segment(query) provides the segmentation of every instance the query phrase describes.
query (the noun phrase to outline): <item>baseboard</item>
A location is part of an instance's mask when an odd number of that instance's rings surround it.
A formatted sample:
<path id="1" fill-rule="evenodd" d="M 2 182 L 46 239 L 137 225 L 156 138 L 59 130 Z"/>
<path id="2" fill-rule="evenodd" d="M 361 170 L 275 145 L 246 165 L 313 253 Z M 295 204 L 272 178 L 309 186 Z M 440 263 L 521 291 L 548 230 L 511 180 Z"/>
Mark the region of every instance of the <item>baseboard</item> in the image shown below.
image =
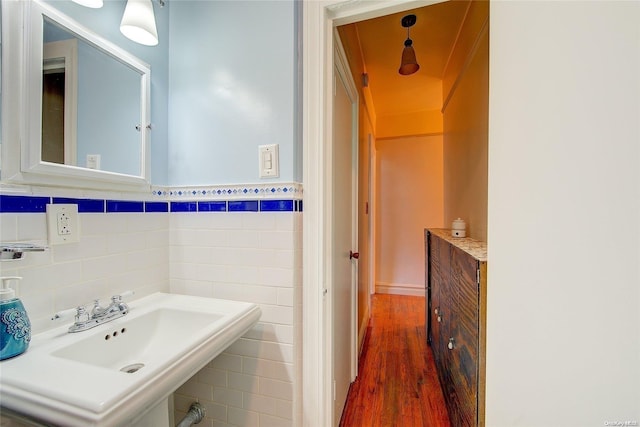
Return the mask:
<path id="1" fill-rule="evenodd" d="M 414 296 L 420 296 L 425 297 L 425 289 L 423 285 L 405 284 L 398 284 L 386 282 L 376 282 L 376 293 L 385 294 L 401 295 Z"/>

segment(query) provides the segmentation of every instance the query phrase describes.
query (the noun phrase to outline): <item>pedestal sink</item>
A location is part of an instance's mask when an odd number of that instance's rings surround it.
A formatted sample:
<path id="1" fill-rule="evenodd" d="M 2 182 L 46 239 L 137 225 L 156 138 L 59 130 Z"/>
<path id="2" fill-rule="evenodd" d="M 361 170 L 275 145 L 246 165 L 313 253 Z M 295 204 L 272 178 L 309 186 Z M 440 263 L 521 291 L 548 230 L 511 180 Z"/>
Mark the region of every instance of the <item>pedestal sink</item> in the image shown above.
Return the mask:
<path id="1" fill-rule="evenodd" d="M 84 332 L 67 333 L 68 325 L 33 336 L 28 351 L 22 355 L 0 362 L 0 400 L 2 407 L 33 420 L 56 425 L 75 426 L 98 426 L 129 425 L 140 419 L 242 335 L 257 322 L 261 314 L 260 309 L 254 304 L 200 297 L 157 293 L 130 303 L 130 314 Z"/>

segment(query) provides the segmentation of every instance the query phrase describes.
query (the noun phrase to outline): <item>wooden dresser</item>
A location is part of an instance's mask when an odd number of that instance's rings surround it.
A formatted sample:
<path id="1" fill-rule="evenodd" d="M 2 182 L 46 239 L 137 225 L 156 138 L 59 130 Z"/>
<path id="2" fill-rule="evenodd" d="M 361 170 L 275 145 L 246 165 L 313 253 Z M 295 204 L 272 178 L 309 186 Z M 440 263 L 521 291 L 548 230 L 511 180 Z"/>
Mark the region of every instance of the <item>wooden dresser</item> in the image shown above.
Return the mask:
<path id="1" fill-rule="evenodd" d="M 486 317 L 486 243 L 467 238 L 455 238 L 451 236 L 451 231 L 446 229 L 426 229 L 425 234 L 427 311 L 426 316 L 427 340 L 432 349 L 452 426 L 484 426 L 485 357 Z"/>

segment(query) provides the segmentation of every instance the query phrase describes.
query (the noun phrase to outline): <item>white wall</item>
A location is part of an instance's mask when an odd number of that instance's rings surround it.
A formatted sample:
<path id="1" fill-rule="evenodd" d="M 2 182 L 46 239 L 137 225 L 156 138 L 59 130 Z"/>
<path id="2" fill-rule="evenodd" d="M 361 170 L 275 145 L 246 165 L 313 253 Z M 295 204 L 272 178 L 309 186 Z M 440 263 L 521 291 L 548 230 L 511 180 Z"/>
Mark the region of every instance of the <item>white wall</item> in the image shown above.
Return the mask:
<path id="1" fill-rule="evenodd" d="M 154 292 L 169 292 L 169 213 L 79 213 L 79 242 L 52 246 L 45 252 L 26 253 L 23 260 L 1 262 L 0 275 L 24 277 L 15 293 L 23 302 L 31 322 L 34 334 L 71 322 L 73 318 L 52 322 L 51 317 L 58 311 L 84 305 L 98 298 L 106 305 L 111 296 L 132 289 L 137 293 L 132 299 L 137 299 Z M 23 241 L 47 242 L 46 217 L 45 213 L 1 213 L 0 218 L 0 238 L 2 242 Z"/>
<path id="2" fill-rule="evenodd" d="M 23 300 L 31 321 L 34 334 L 72 322 L 69 318 L 56 322 L 50 320 L 55 312 L 80 305 L 86 305 L 98 297 L 105 303 L 113 295 L 130 289 L 137 292 L 132 300 L 154 292 L 168 292 L 258 303 L 262 311 L 260 322 L 208 365 L 185 383 L 174 395 L 176 422 L 182 418 L 194 400 L 203 403 L 206 411 L 205 425 L 246 426 L 292 426 L 300 415 L 301 381 L 301 234 L 302 212 L 204 212 L 79 213 L 80 242 L 53 246 L 43 253 L 27 253 L 24 260 L 1 262 L 0 269 L 1 276 L 22 276 L 23 280 L 16 290 L 17 296 Z M 4 202 L 4 212 L 0 213 L 0 236 L 2 241 L 46 241 L 46 215 L 42 213 L 12 213 Z M 8 420 L 0 416 L 0 425 Z"/>
<path id="3" fill-rule="evenodd" d="M 490 100 L 488 252 L 487 363 L 486 426 L 605 426 L 612 422 L 640 421 L 640 158 L 640 2 L 492 2 L 490 17 Z"/>
<path id="4" fill-rule="evenodd" d="M 454 219 L 461 218 L 465 220 L 467 229 L 467 237 L 486 242 L 487 230 L 488 123 L 489 69 L 489 2 L 474 2 L 468 12 L 455 45 L 444 75 L 443 112 L 444 148 L 443 152 L 444 166 L 444 223 L 448 228 Z"/>
<path id="5" fill-rule="evenodd" d="M 376 141 L 376 225 L 375 284 L 377 293 L 386 293 L 425 296 L 424 283 L 425 273 L 424 228 L 439 228 L 443 226 L 443 135 L 430 136 L 404 137 Z"/>
<path id="6" fill-rule="evenodd" d="M 257 303 L 262 308 L 262 316 L 258 324 L 179 389 L 175 394 L 176 417 L 178 422 L 194 400 L 206 406 L 207 418 L 217 424 L 245 426 L 292 426 L 294 413 L 294 389 L 299 391 L 300 356 L 295 346 L 300 344 L 300 338 L 295 329 L 301 326 L 296 300 L 301 298 L 301 266 L 299 262 L 301 246 L 301 214 L 288 212 L 262 213 L 251 212 L 233 213 L 179 213 L 171 215 L 171 292 Z"/>

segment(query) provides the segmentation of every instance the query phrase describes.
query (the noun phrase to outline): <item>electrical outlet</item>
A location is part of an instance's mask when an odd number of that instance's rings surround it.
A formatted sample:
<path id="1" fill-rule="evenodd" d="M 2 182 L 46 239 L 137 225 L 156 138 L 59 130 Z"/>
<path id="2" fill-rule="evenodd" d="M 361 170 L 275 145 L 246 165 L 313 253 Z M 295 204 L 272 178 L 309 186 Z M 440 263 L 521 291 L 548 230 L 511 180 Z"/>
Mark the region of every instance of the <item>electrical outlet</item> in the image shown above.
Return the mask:
<path id="1" fill-rule="evenodd" d="M 79 242 L 79 230 L 78 209 L 76 204 L 46 204 L 48 236 L 49 245 Z"/>
<path id="2" fill-rule="evenodd" d="M 86 159 L 86 167 L 90 169 L 94 169 L 99 170 L 101 169 L 101 155 L 99 154 L 87 154 Z"/>
<path id="3" fill-rule="evenodd" d="M 59 235 L 68 235 L 72 234 L 70 226 L 71 221 L 68 213 L 64 212 L 60 212 L 62 213 L 57 213 L 57 231 Z"/>

